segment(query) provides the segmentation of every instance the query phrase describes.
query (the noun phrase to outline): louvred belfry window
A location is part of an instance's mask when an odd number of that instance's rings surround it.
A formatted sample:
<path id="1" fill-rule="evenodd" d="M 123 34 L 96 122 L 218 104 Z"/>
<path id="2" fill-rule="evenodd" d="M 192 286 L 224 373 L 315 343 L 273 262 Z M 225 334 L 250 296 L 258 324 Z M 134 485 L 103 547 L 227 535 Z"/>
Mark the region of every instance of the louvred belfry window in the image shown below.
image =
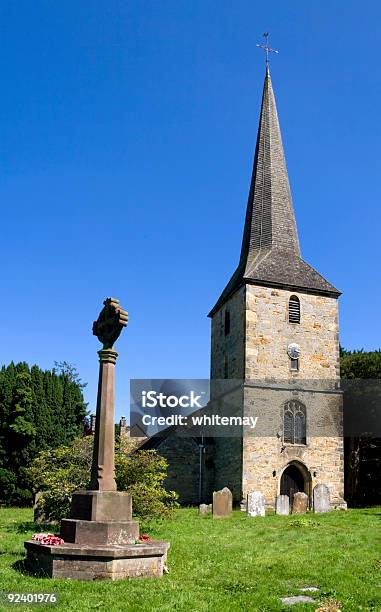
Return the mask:
<path id="1" fill-rule="evenodd" d="M 284 417 L 283 438 L 285 443 L 290 444 L 306 444 L 306 408 L 302 403 L 296 400 L 290 400 L 284 407 Z"/>
<path id="2" fill-rule="evenodd" d="M 290 323 L 300 323 L 300 301 L 298 297 L 294 295 L 290 297 L 289 302 L 288 314 Z"/>

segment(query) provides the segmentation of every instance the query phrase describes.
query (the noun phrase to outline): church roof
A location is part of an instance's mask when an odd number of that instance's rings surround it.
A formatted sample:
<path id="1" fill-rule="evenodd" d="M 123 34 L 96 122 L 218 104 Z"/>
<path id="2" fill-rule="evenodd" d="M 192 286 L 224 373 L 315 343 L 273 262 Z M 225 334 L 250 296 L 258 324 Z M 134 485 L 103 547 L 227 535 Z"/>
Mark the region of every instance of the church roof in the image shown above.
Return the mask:
<path id="1" fill-rule="evenodd" d="M 237 268 L 210 314 L 210 316 L 241 286 L 246 283 L 276 287 L 338 297 L 340 292 L 302 259 L 297 230 L 276 105 L 270 74 L 267 67 L 265 78 L 253 169 L 246 213 L 240 260 Z"/>

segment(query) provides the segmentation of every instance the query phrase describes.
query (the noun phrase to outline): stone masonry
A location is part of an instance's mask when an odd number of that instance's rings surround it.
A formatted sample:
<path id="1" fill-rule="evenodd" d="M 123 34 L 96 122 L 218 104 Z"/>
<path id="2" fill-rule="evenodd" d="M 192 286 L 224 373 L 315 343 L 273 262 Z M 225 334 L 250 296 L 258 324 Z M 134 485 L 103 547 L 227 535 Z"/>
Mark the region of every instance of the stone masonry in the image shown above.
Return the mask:
<path id="1" fill-rule="evenodd" d="M 275 498 L 280 492 L 280 477 L 285 467 L 295 460 L 306 473 L 306 493 L 311 496 L 313 487 L 321 482 L 329 485 L 333 506 L 343 506 L 344 472 L 344 457 L 342 433 L 342 394 L 337 388 L 339 381 L 338 300 L 328 297 L 246 284 L 212 318 L 212 377 L 223 377 L 227 354 L 231 369 L 228 376 L 238 377 L 244 372 L 244 394 L 242 410 L 245 415 L 260 416 L 255 435 L 243 435 L 241 452 L 238 443 L 229 438 L 218 439 L 216 462 L 225 473 L 236 468 L 237 459 L 241 460 L 242 486 L 241 496 L 244 500 L 250 490 L 260 490 L 265 494 L 267 507 L 273 507 Z M 286 445 L 277 433 L 283 431 L 283 406 L 291 398 L 300 400 L 307 408 L 307 436 L 307 445 Z M 296 374 L 290 371 L 290 361 L 287 355 L 287 347 L 290 342 L 296 342 L 301 346 L 300 369 Z M 296 294 L 300 300 L 301 314 L 300 324 L 288 323 L 288 303 L 290 296 Z M 230 310 L 231 333 L 224 336 L 225 309 Z M 236 491 L 234 475 L 224 480 L 225 484 Z M 235 446 L 235 457 L 229 450 Z"/>

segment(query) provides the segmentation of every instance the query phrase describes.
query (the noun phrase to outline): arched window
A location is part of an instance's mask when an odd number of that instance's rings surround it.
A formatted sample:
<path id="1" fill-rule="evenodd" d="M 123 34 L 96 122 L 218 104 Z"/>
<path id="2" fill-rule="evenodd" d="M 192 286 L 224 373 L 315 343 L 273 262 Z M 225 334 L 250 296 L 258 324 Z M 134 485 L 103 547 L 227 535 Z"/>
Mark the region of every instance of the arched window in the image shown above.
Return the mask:
<path id="1" fill-rule="evenodd" d="M 300 301 L 298 297 L 294 295 L 292 295 L 289 300 L 288 313 L 289 323 L 300 323 Z"/>
<path id="2" fill-rule="evenodd" d="M 292 444 L 306 444 L 306 409 L 304 405 L 297 400 L 289 400 L 284 407 L 284 417 L 283 438 L 285 443 Z"/>

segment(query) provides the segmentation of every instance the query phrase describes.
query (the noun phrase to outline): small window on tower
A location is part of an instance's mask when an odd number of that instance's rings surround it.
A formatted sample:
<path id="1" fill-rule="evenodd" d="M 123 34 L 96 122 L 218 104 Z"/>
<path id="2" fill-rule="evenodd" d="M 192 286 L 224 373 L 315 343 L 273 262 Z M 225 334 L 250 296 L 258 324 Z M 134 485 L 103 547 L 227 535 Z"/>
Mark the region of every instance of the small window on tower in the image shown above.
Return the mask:
<path id="1" fill-rule="evenodd" d="M 225 336 L 229 334 L 230 332 L 230 311 L 228 310 L 225 311 L 224 330 Z"/>
<path id="2" fill-rule="evenodd" d="M 299 359 L 297 359 L 291 358 L 290 363 L 290 369 L 295 372 L 299 371 Z"/>
<path id="3" fill-rule="evenodd" d="M 290 324 L 291 323 L 300 323 L 300 301 L 298 297 L 294 295 L 290 297 L 289 302 L 288 315 Z"/>

